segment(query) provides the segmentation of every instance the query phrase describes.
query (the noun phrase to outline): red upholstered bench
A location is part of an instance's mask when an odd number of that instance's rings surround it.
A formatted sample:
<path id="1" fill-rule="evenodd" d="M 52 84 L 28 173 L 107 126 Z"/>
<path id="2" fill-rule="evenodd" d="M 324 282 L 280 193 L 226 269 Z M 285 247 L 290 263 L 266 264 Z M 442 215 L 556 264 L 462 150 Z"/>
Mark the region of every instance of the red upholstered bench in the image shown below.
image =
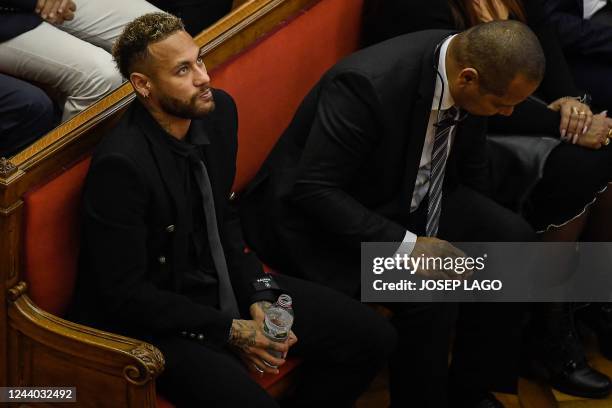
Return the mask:
<path id="1" fill-rule="evenodd" d="M 214 69 L 212 73 L 213 86 L 227 90 L 236 99 L 239 115 L 239 148 L 235 191 L 241 190 L 255 174 L 277 139 L 288 124 L 302 98 L 326 70 L 342 57 L 358 48 L 363 0 L 322 0 L 289 21 L 231 60 Z M 82 187 L 90 159 L 86 157 L 25 194 L 23 198 L 24 223 L 23 240 L 23 266 L 30 297 L 40 308 L 56 316 L 62 316 L 65 312 L 74 288 L 79 246 L 79 210 Z M 289 359 L 279 376 L 264 376 L 256 380 L 274 395 L 282 379 L 298 365 L 300 361 Z M 158 397 L 157 407 L 171 407 L 168 402 Z"/>

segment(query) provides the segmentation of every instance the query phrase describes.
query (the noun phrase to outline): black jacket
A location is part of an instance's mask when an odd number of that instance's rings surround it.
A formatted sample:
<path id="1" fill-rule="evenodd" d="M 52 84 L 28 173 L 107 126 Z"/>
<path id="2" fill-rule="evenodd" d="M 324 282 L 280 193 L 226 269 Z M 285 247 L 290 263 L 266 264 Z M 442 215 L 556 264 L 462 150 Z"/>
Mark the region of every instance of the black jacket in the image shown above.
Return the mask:
<path id="1" fill-rule="evenodd" d="M 609 62 L 612 61 L 612 27 L 584 19 L 583 0 L 545 0 L 544 3 L 551 22 L 553 22 L 565 51 L 568 55 L 579 56 L 597 57 Z"/>
<path id="2" fill-rule="evenodd" d="M 35 0 L 0 0 L 0 42 L 11 39 L 36 27 L 43 21 L 34 11 L 37 1 Z"/>
<path id="3" fill-rule="evenodd" d="M 289 273 L 323 283 L 354 296 L 359 286 L 358 269 L 351 268 L 352 262 L 359 261 L 360 242 L 401 241 L 405 235 L 411 200 L 430 114 L 436 76 L 433 65 L 435 46 L 451 33 L 447 31 L 433 30 L 402 36 L 360 51 L 343 60 L 329 70 L 305 98 L 292 121 L 267 159 L 243 201 L 247 239 L 265 261 Z M 484 120 L 471 116 L 459 126 L 446 175 L 446 188 L 453 187 L 459 178 L 479 190 L 486 186 L 487 168 L 484 138 Z M 455 157 L 469 151 L 459 167 Z"/>
<path id="4" fill-rule="evenodd" d="M 183 212 L 185 198 L 178 187 L 183 181 L 179 179 L 168 144 L 162 139 L 169 136 L 137 100 L 131 106 L 115 129 L 104 139 L 95 152 L 84 188 L 81 262 L 72 310 L 73 319 L 101 328 L 145 339 L 153 336 L 184 331 L 202 333 L 209 339 L 222 343 L 228 339 L 231 317 L 210 306 L 200 304 L 179 293 L 182 277 L 191 269 L 188 253 L 190 228 L 186 227 L 187 214 Z M 237 112 L 232 98 L 222 91 L 214 90 L 216 109 L 204 119 L 192 121 L 191 127 L 197 126 L 208 135 L 210 143 L 203 148 L 215 200 L 216 215 L 233 287 L 242 310 L 247 310 L 256 295 L 251 282 L 263 275 L 262 266 L 253 254 L 246 254 L 239 221 L 229 199 L 234 176 L 237 147 Z"/>

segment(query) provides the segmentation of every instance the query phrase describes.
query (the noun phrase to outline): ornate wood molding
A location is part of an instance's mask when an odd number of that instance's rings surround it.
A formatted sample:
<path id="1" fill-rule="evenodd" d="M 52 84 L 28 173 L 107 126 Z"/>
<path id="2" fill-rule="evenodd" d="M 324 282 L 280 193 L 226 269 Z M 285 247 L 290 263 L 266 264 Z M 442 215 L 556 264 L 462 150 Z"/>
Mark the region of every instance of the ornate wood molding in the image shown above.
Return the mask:
<path id="1" fill-rule="evenodd" d="M 143 365 L 140 368 L 133 365 L 129 365 L 124 368 L 124 375 L 127 381 L 136 385 L 142 385 L 155 378 L 164 370 L 165 362 L 163 355 L 157 348 L 149 344 L 143 343 L 128 352 L 137 359 Z"/>
<path id="2" fill-rule="evenodd" d="M 0 178 L 8 179 L 10 176 L 17 172 L 17 167 L 9 160 L 4 157 L 0 157 Z"/>
<path id="3" fill-rule="evenodd" d="M 13 302 L 15 301 L 21 296 L 27 292 L 27 285 L 24 281 L 20 281 L 20 282 L 8 290 L 8 294 L 9 300 Z"/>

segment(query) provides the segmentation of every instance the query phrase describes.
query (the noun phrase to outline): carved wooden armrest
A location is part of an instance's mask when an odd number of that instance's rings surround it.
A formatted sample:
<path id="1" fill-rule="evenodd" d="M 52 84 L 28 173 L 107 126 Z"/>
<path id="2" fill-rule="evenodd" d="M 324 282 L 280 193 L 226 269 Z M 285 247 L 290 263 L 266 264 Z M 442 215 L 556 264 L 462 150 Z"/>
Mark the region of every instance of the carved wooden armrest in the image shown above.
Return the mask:
<path id="1" fill-rule="evenodd" d="M 102 331 L 65 320 L 44 311 L 37 307 L 25 293 L 27 285 L 22 282 L 10 289 L 8 310 L 9 322 L 8 338 L 9 362 L 9 384 L 16 386 L 67 386 L 76 387 L 77 402 L 82 406 L 111 407 L 156 407 L 155 379 L 164 369 L 164 359 L 162 353 L 154 346 L 138 340 Z"/>

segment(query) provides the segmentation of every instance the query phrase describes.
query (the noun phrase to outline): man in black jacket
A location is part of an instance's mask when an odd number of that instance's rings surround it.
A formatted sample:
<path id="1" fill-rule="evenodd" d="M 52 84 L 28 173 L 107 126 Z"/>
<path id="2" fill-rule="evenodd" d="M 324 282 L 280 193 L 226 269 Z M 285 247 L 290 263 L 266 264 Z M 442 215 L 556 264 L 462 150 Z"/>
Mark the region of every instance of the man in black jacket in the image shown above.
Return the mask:
<path id="1" fill-rule="evenodd" d="M 440 256 L 457 256 L 457 251 L 448 241 L 533 241 L 536 235 L 524 220 L 477 192 L 486 189 L 486 161 L 483 116 L 496 114 L 511 115 L 514 106 L 524 100 L 540 83 L 544 70 L 544 55 L 535 35 L 521 23 L 508 21 L 484 24 L 457 35 L 447 31 L 424 31 L 392 39 L 353 54 L 329 70 L 303 101 L 295 116 L 254 181 L 243 205 L 247 240 L 262 258 L 281 271 L 325 284 L 356 298 L 360 289 L 360 242 L 405 242 L 409 253 Z M 516 364 L 520 338 L 520 307 L 465 305 L 461 313 L 452 362 L 452 407 L 499 406 L 487 391 L 495 387 L 511 392 L 516 384 Z M 454 312 L 453 304 L 430 304 L 390 303 L 400 337 L 398 350 L 391 360 L 391 406 L 446 407 L 448 350 Z M 416 272 L 428 277 L 431 271 Z"/>
<path id="2" fill-rule="evenodd" d="M 162 350 L 167 366 L 158 383 L 162 392 L 178 406 L 276 407 L 276 402 L 254 382 L 240 362 L 253 372 L 277 374 L 290 346 L 290 354 L 305 356 L 304 376 L 291 403 L 295 407 L 350 406 L 380 368 L 396 342 L 393 327 L 371 309 L 337 292 L 296 278 L 266 276 L 254 254 L 245 253 L 239 220 L 230 202 L 237 149 L 237 112 L 232 98 L 223 91 L 212 89 L 200 52 L 178 18 L 161 12 L 143 16 L 130 23 L 114 47 L 114 57 L 123 75 L 132 82 L 139 98 L 95 152 L 84 190 L 84 216 L 81 266 L 72 313 L 75 319 L 97 327 L 148 340 Z M 280 292 L 289 292 L 294 300 L 295 322 L 293 332 L 286 343 L 271 343 L 261 331 L 264 312 Z M 282 359 L 271 356 L 270 349 L 283 353 Z"/>

